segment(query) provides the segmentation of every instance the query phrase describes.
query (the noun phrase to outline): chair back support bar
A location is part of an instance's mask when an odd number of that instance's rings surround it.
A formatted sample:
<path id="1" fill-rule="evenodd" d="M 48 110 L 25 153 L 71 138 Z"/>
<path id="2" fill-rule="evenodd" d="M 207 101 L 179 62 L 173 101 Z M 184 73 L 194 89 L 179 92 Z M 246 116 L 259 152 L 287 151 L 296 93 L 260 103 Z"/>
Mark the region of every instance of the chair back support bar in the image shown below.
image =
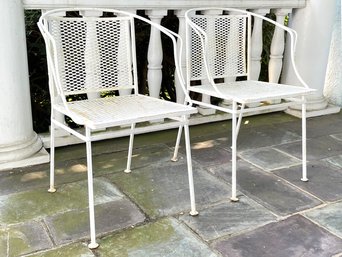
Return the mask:
<path id="1" fill-rule="evenodd" d="M 55 84 L 60 87 L 60 91 L 65 95 L 78 94 L 93 92 L 99 92 L 131 88 L 137 90 L 135 51 L 134 24 L 132 17 L 125 16 L 111 17 L 82 17 L 82 19 L 75 17 L 64 17 L 50 16 L 45 19 L 49 28 L 50 34 L 49 38 L 52 46 L 47 54 L 52 56 L 51 57 L 53 67 L 59 75 Z"/>
<path id="2" fill-rule="evenodd" d="M 187 55 L 190 62 L 188 66 L 190 69 L 190 80 L 196 80 L 207 79 L 209 73 L 213 79 L 229 77 L 247 76 L 247 52 L 246 52 L 248 41 L 248 19 L 250 18 L 248 14 L 226 15 L 223 13 L 219 15 L 190 13 L 189 16 L 191 21 L 187 29 L 189 30 L 187 42 Z M 205 62 L 208 67 L 206 67 Z"/>

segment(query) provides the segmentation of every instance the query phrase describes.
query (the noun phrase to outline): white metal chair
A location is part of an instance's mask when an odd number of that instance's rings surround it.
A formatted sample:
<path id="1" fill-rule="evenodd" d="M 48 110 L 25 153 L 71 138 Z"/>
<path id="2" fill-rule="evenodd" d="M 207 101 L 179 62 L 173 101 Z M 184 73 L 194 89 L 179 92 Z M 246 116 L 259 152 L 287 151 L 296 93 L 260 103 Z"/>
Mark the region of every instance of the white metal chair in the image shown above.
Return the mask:
<path id="1" fill-rule="evenodd" d="M 192 103 L 216 109 L 232 115 L 232 201 L 238 201 L 236 191 L 237 140 L 242 117 L 244 113 L 269 109 L 301 104 L 302 112 L 302 180 L 307 182 L 306 151 L 306 101 L 305 96 L 312 91 L 303 80 L 297 71 L 294 60 L 294 52 L 297 36 L 295 31 L 266 17 L 247 11 L 229 8 L 201 8 L 188 10 L 185 15 L 186 21 L 186 57 L 187 73 L 186 84 L 189 91 L 219 98 L 228 101 L 232 105 L 220 106 L 195 100 Z M 275 25 L 288 32 L 291 48 L 291 62 L 298 79 L 303 86 L 296 86 L 250 80 L 250 70 L 251 56 L 250 52 L 252 19 L 262 19 Z M 282 98 L 280 104 L 262 106 L 257 103 L 269 101 Z M 178 136 L 173 158 L 177 158 L 181 129 Z"/>
<path id="2" fill-rule="evenodd" d="M 154 29 L 158 29 L 172 40 L 177 77 L 183 82 L 183 90 L 186 95 L 185 83 L 179 65 L 179 56 L 176 43 L 176 38 L 181 46 L 182 41 L 177 34 L 140 16 L 127 12 L 110 9 L 81 8 L 77 9 L 60 9 L 47 12 L 41 16 L 38 25 L 45 40 L 50 81 L 51 109 L 51 135 L 50 192 L 55 192 L 54 181 L 54 162 L 55 148 L 54 137 L 55 127 L 60 127 L 86 142 L 90 225 L 90 233 L 91 241 L 88 248 L 95 248 L 99 246 L 96 242 L 93 187 L 93 175 L 91 141 L 100 139 L 100 134 L 92 134 L 93 130 L 117 126 L 131 125 L 127 166 L 125 172 L 130 173 L 133 142 L 136 123 L 162 119 L 171 119 L 185 130 L 186 152 L 190 194 L 191 215 L 197 215 L 194 190 L 188 124 L 188 116 L 198 111 L 190 105 L 183 105 L 139 94 L 138 89 L 137 68 L 135 46 L 134 20 L 138 19 L 151 25 Z M 94 93 L 105 93 L 109 91 L 117 91 L 123 89 L 133 94 L 107 97 L 89 97 L 85 100 L 67 101 L 67 96 Z M 60 114 L 68 116 L 76 123 L 84 126 L 85 133 L 72 129 L 55 118 Z M 78 11 L 81 17 L 66 17 L 66 11 Z M 191 104 L 191 100 L 187 95 L 187 102 Z"/>

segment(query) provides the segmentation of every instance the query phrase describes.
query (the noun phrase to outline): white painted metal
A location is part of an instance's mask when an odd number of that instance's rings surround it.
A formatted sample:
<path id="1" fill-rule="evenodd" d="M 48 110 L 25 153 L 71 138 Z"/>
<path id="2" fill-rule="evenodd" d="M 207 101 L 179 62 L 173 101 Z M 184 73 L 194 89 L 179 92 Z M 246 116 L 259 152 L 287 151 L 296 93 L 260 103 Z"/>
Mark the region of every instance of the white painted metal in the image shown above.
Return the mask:
<path id="1" fill-rule="evenodd" d="M 289 106 L 301 104 L 304 115 L 302 123 L 303 133 L 303 171 L 302 180 L 307 180 L 306 167 L 306 136 L 305 97 L 314 91 L 308 87 L 297 71 L 294 60 L 294 52 L 297 36 L 295 31 L 261 15 L 242 10 L 227 8 L 196 8 L 186 12 L 185 17 L 187 24 L 187 65 L 188 70 L 187 85 L 188 90 L 206 95 L 212 96 L 233 102 L 231 106 L 217 106 L 197 101 L 192 102 L 216 109 L 232 114 L 232 201 L 238 201 L 236 193 L 237 145 L 238 133 L 243 113 L 256 109 L 260 110 L 263 106 L 253 108 L 254 103 L 283 99 L 279 105 L 285 104 Z M 250 71 L 251 53 L 249 49 L 251 45 L 251 17 L 272 23 L 280 30 L 288 32 L 291 45 L 292 56 L 291 57 L 293 68 L 301 86 L 296 86 L 250 80 Z M 224 79 L 232 77 L 240 77 L 242 81 L 226 81 L 218 83 L 214 79 Z M 209 81 L 204 84 L 193 86 L 191 81 Z M 268 105 L 267 108 L 276 108 L 278 105 Z M 221 11 L 222 15 L 217 15 L 213 10 Z M 230 53 L 232 49 L 239 52 Z M 198 14 L 204 12 L 207 14 Z M 208 14 L 208 10 L 212 11 Z"/>
<path id="2" fill-rule="evenodd" d="M 131 171 L 131 163 L 133 147 L 134 139 L 134 135 L 135 123 L 134 123 L 132 124 L 131 125 L 131 130 L 129 142 L 128 154 L 127 161 L 127 165 L 125 170 L 123 171 L 126 173 L 130 173 Z"/>
<path id="3" fill-rule="evenodd" d="M 52 112 L 51 119 L 51 146 L 50 191 L 54 193 L 54 146 L 55 126 L 59 127 L 74 135 L 86 143 L 87 154 L 90 233 L 91 242 L 88 246 L 92 249 L 98 247 L 96 240 L 94 205 L 93 178 L 91 141 L 106 138 L 101 134 L 91 135 L 92 130 L 131 125 L 126 173 L 130 171 L 134 136 L 136 123 L 160 119 L 169 119 L 179 126 L 180 132 L 184 125 L 186 146 L 190 196 L 191 215 L 197 215 L 195 202 L 188 123 L 188 116 L 198 111 L 189 105 L 192 101 L 187 94 L 181 69 L 178 48 L 181 52 L 182 39 L 178 35 L 167 29 L 140 16 L 134 14 L 112 9 L 86 8 L 76 9 L 61 9 L 44 13 L 39 20 L 38 25 L 46 42 L 48 63 L 50 79 Z M 156 30 L 162 32 L 172 40 L 175 60 L 176 72 L 186 99 L 185 104 L 174 103 L 156 98 L 138 94 L 135 46 L 134 19 L 138 19 L 150 25 Z M 130 89 L 134 94 L 109 97 L 91 97 L 85 100 L 66 101 L 66 96 L 73 95 L 122 90 Z M 67 126 L 54 118 L 57 113 L 67 115 L 76 123 L 85 127 L 85 135 Z M 82 11 L 86 16 L 74 18 L 63 15 L 68 11 Z M 102 12 L 112 13 L 114 17 L 99 17 Z"/>
<path id="4" fill-rule="evenodd" d="M 301 180 L 305 182 L 308 181 L 307 174 L 307 149 L 306 144 L 307 146 L 306 140 L 307 136 L 306 135 L 307 132 L 306 127 L 306 100 L 304 96 L 302 98 L 302 118 L 301 116 L 302 122 L 302 176 Z"/>

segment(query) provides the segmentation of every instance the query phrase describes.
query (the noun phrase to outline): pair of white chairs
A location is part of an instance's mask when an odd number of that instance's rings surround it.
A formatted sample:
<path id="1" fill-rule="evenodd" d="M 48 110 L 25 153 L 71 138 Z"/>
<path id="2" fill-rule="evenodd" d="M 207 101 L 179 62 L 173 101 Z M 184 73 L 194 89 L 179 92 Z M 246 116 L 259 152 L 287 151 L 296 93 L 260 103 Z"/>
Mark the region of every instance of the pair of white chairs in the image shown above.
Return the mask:
<path id="1" fill-rule="evenodd" d="M 50 192 L 55 192 L 54 180 L 55 128 L 61 128 L 74 135 L 86 143 L 90 226 L 90 249 L 98 247 L 96 240 L 93 187 L 93 174 L 91 141 L 101 139 L 98 134 L 91 133 L 99 129 L 104 129 L 117 126 L 131 126 L 126 173 L 130 173 L 134 136 L 137 123 L 162 119 L 172 119 L 179 126 L 174 155 L 176 160 L 183 128 L 185 133 L 185 143 L 190 196 L 190 215 L 197 215 L 195 200 L 188 121 L 188 117 L 198 111 L 191 105 L 196 104 L 218 109 L 232 114 L 233 131 L 232 136 L 232 200 L 236 201 L 236 151 L 238 130 L 243 113 L 247 110 L 246 104 L 275 99 L 283 99 L 283 105 L 302 104 L 303 116 L 303 180 L 307 180 L 306 175 L 305 140 L 305 95 L 311 91 L 296 72 L 304 87 L 300 87 L 253 81 L 249 80 L 249 70 L 250 56 L 248 50 L 250 44 L 251 22 L 252 17 L 264 19 L 286 30 L 291 37 L 292 51 L 295 45 L 296 35 L 294 31 L 264 17 L 245 11 L 223 8 L 215 9 L 221 11 L 221 15 L 205 15 L 208 9 L 190 10 L 186 13 L 187 32 L 186 41 L 186 52 L 187 74 L 185 82 L 181 69 L 182 38 L 173 32 L 140 16 L 120 10 L 91 8 L 81 8 L 77 9 L 60 9 L 46 12 L 41 17 L 38 23 L 46 44 L 51 104 Z M 176 72 L 185 96 L 185 104 L 179 104 L 139 94 L 138 88 L 134 19 L 145 22 L 155 29 L 159 30 L 172 40 Z M 217 97 L 231 101 L 233 107 L 227 108 L 192 100 L 189 96 L 189 91 Z M 59 115 L 66 115 L 76 123 L 84 127 L 84 131 L 73 129 L 58 119 Z M 70 96 L 88 94 L 88 99 L 67 102 Z M 78 11 L 79 17 L 66 16 L 69 11 Z M 237 77 L 245 77 L 245 81 L 227 82 Z M 192 87 L 192 81 L 201 81 L 200 85 Z M 119 95 L 120 90 L 128 91 L 132 94 Z M 224 79 L 222 83 L 216 83 L 214 79 Z M 112 93 L 109 98 L 108 92 Z"/>

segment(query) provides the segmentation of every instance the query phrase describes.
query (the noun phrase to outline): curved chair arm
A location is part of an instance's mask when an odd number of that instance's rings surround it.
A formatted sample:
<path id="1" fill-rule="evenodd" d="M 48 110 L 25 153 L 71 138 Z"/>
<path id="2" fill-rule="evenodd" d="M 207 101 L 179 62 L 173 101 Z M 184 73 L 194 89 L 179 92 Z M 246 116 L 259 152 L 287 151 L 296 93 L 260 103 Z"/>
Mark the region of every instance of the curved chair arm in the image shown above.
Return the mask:
<path id="1" fill-rule="evenodd" d="M 205 31 L 197 25 L 191 20 L 191 14 L 197 11 L 203 11 L 214 10 L 229 11 L 244 14 L 258 18 L 266 21 L 280 28 L 289 33 L 290 37 L 290 57 L 292 66 L 297 77 L 299 81 L 305 88 L 310 88 L 307 84 L 303 79 L 299 73 L 296 66 L 294 57 L 297 40 L 297 33 L 296 31 L 277 22 L 273 20 L 258 14 L 251 12 L 243 10 L 232 8 L 220 8 L 211 7 L 207 8 L 203 8 L 189 9 L 185 14 L 185 18 L 186 22 L 190 27 L 194 29 L 195 33 L 200 37 L 201 42 L 203 46 L 203 56 L 208 56 L 205 54 L 208 43 L 208 37 Z M 208 63 L 207 58 L 204 58 L 204 63 L 208 78 L 210 82 L 218 93 L 220 92 L 215 85 L 214 81 L 209 71 Z"/>
<path id="2" fill-rule="evenodd" d="M 126 16 L 138 19 L 156 28 L 162 32 L 166 35 L 172 40 L 173 46 L 175 65 L 176 75 L 178 76 L 183 92 L 185 95 L 185 101 L 192 105 L 192 101 L 188 94 L 185 84 L 185 80 L 181 68 L 183 41 L 181 37 L 176 33 L 168 29 L 145 18 L 135 14 L 124 11 L 114 9 L 98 8 L 63 8 L 61 9 L 55 9 L 47 12 L 43 14 L 40 18 L 38 22 L 38 26 L 41 31 L 44 38 L 46 42 L 52 42 L 52 46 L 56 53 L 56 46 L 52 38 L 44 21 L 46 17 L 52 14 L 60 12 L 75 11 L 92 11 L 107 12 L 126 15 Z M 62 92 L 62 89 L 60 81 L 57 75 L 53 71 L 53 77 L 57 85 L 58 94 Z M 48 64 L 52 65 L 58 61 L 52 60 L 50 55 L 48 58 Z M 68 108 L 65 99 L 62 100 L 65 104 L 66 108 Z M 177 49 L 177 42 L 179 43 L 179 47 Z M 57 58 L 55 55 L 55 59 Z"/>

